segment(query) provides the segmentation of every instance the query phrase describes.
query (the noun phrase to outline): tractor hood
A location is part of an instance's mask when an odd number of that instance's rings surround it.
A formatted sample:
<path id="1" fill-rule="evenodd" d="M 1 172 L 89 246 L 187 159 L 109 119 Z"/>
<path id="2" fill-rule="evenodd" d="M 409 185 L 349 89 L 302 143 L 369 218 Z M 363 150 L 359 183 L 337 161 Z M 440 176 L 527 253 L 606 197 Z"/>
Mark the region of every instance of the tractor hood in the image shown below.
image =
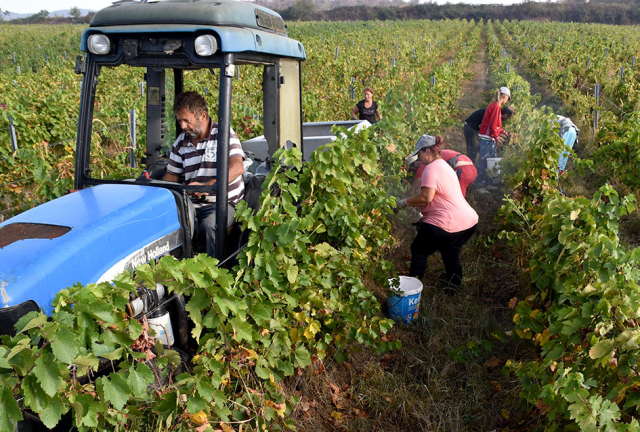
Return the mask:
<path id="1" fill-rule="evenodd" d="M 182 244 L 182 236 L 175 196 L 171 191 L 155 187 L 131 185 L 100 185 L 73 193 L 49 202 L 23 213 L 0 224 L 0 307 L 7 307 L 17 305 L 28 300 L 34 300 L 47 315 L 52 312 L 51 302 L 58 292 L 78 282 L 85 284 L 110 280 L 122 271 L 134 268 L 173 250 Z"/>

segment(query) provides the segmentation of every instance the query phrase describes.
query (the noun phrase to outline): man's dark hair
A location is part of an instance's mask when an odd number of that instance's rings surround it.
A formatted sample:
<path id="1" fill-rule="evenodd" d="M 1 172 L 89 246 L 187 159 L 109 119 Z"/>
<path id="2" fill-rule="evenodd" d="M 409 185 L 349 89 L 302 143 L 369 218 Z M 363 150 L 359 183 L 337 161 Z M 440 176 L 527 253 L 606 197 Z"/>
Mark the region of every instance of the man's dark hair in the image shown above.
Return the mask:
<path id="1" fill-rule="evenodd" d="M 501 115 L 510 117 L 513 116 L 514 112 L 514 109 L 510 106 L 509 106 L 506 105 L 501 108 Z"/>
<path id="2" fill-rule="evenodd" d="M 173 108 L 175 112 L 186 110 L 196 115 L 201 115 L 204 111 L 204 113 L 208 113 L 208 109 L 207 104 L 205 100 L 201 95 L 196 92 L 183 92 L 177 95 L 174 104 Z"/>

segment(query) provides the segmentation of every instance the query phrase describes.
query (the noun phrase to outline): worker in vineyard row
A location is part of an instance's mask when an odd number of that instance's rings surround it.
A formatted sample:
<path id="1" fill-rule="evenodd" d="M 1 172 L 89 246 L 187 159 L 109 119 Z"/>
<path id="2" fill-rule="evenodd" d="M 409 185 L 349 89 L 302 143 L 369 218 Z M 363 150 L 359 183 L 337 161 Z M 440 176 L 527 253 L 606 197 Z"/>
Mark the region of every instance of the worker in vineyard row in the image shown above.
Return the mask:
<path id="1" fill-rule="evenodd" d="M 408 206 L 419 207 L 422 215 L 418 228 L 418 232 L 411 246 L 412 259 L 411 257 L 410 275 L 422 279 L 426 271 L 428 257 L 437 251 L 441 253 L 446 272 L 447 287 L 444 293 L 453 294 L 461 284 L 463 275 L 459 254 L 463 245 L 471 238 L 478 222 L 478 215 L 463 197 L 456 174 L 449 164 L 442 159 L 441 155 L 443 139 L 439 136 L 422 135 L 416 144 L 414 153 L 409 156 L 417 156 L 418 161 L 426 166 L 421 176 L 421 189 L 416 195 L 396 201 L 397 210 Z"/>
<path id="2" fill-rule="evenodd" d="M 559 132 L 565 143 L 565 148 L 572 149 L 577 141 L 579 129 L 577 127 L 569 118 L 558 115 L 556 117 L 559 124 Z M 559 175 L 562 175 L 565 170 L 569 155 L 569 153 L 566 149 L 561 155 L 559 160 L 558 169 Z"/>
<path id="3" fill-rule="evenodd" d="M 378 106 L 377 102 L 373 100 L 373 89 L 370 87 L 366 87 L 364 90 L 364 99 L 358 102 L 351 112 L 352 118 L 355 120 L 366 120 L 373 124 L 382 119 Z"/>
<path id="4" fill-rule="evenodd" d="M 504 138 L 508 138 L 509 133 L 502 129 L 501 107 L 509 101 L 511 95 L 510 90 L 506 87 L 500 87 L 496 92 L 494 99 L 489 105 L 486 110 L 481 124 L 479 134 L 479 160 L 477 165 L 478 173 L 478 185 L 483 186 L 491 181 L 486 172 L 487 166 L 487 158 L 496 156 L 496 145 L 500 145 Z"/>
<path id="5" fill-rule="evenodd" d="M 474 182 L 477 176 L 477 170 L 470 158 L 460 153 L 450 149 L 441 149 L 441 158 L 453 168 L 459 182 L 462 194 L 466 199 L 466 191 L 468 186 Z M 406 160 L 406 165 L 409 172 L 414 172 L 415 176 L 411 184 L 410 193 L 416 193 L 420 190 L 422 175 L 426 166 L 418 161 L 416 156 L 409 156 Z"/>
<path id="6" fill-rule="evenodd" d="M 179 182 L 182 175 L 187 185 L 213 185 L 217 180 L 217 150 L 218 124 L 209 117 L 207 104 L 204 98 L 196 92 L 184 92 L 177 96 L 174 105 L 175 116 L 183 131 L 172 146 L 167 171 L 163 178 L 165 181 Z M 230 127 L 229 152 L 229 161 L 227 217 L 227 228 L 233 224 L 235 215 L 235 205 L 244 197 L 243 162 L 245 155 L 235 132 Z M 192 197 L 198 221 L 198 237 L 205 245 L 207 254 L 213 257 L 215 253 L 216 213 L 216 193 L 193 193 Z"/>
<path id="7" fill-rule="evenodd" d="M 465 121 L 463 128 L 463 132 L 467 147 L 467 155 L 474 164 L 478 153 L 478 136 L 483 118 L 487 108 L 483 108 L 473 112 Z M 510 120 L 514 114 L 514 110 L 512 107 L 504 105 L 501 109 L 501 121 L 504 122 Z"/>

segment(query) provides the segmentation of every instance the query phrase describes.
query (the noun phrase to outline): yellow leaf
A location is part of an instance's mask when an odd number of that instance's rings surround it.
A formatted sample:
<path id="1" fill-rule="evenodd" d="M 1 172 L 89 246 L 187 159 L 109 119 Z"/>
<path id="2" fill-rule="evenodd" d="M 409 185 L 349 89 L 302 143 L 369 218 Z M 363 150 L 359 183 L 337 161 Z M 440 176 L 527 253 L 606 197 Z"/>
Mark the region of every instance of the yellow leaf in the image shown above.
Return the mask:
<path id="1" fill-rule="evenodd" d="M 510 418 L 509 413 L 507 409 L 503 409 L 501 413 L 501 414 L 503 418 L 508 419 Z"/>
<path id="2" fill-rule="evenodd" d="M 534 341 L 540 345 L 544 345 L 549 339 L 550 338 L 550 334 L 548 329 L 544 329 L 542 333 L 537 334 L 534 338 Z"/>
<path id="3" fill-rule="evenodd" d="M 203 411 L 202 411 L 192 414 L 188 414 L 189 419 L 194 423 L 201 425 L 202 424 L 206 423 L 208 420 L 206 413 Z"/>
<path id="4" fill-rule="evenodd" d="M 310 340 L 315 338 L 315 334 L 319 332 L 320 328 L 316 321 L 312 321 L 309 326 L 305 329 L 304 334 L 305 337 Z"/>
<path id="5" fill-rule="evenodd" d="M 513 322 L 516 324 L 519 324 L 520 320 L 520 316 L 519 314 L 515 314 L 513 318 Z"/>
<path id="6" fill-rule="evenodd" d="M 530 315 L 530 318 L 534 319 L 533 318 L 541 311 L 537 309 L 533 311 L 532 311 Z"/>
<path id="7" fill-rule="evenodd" d="M 220 423 L 221 429 L 222 427 L 223 432 L 235 432 L 233 428 L 230 426 L 224 423 Z"/>
<path id="8" fill-rule="evenodd" d="M 337 411 L 333 411 L 331 414 L 332 417 L 337 420 L 341 420 L 342 418 L 342 413 L 341 413 Z"/>
<path id="9" fill-rule="evenodd" d="M 244 355 L 245 355 L 247 359 L 253 360 L 257 360 L 259 356 L 258 355 L 256 351 L 250 349 L 244 348 Z"/>
<path id="10" fill-rule="evenodd" d="M 266 402 L 265 400 L 265 405 L 274 409 L 280 417 L 284 417 L 284 416 L 286 409 L 286 405 L 285 403 L 277 404 L 271 400 L 267 400 Z"/>
<path id="11" fill-rule="evenodd" d="M 290 338 L 292 342 L 293 343 L 297 343 L 295 342 L 299 341 L 299 333 L 297 328 L 292 328 L 290 331 Z"/>

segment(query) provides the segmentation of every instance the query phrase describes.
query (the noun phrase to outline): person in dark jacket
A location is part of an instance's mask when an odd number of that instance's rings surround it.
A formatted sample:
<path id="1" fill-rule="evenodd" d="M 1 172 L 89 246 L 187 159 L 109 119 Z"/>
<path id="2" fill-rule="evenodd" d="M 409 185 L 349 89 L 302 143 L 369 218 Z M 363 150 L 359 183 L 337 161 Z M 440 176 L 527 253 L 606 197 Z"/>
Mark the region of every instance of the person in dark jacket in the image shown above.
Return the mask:
<path id="1" fill-rule="evenodd" d="M 467 146 L 467 155 L 475 164 L 475 160 L 478 154 L 478 135 L 483 118 L 487 108 L 483 108 L 473 112 L 465 121 L 463 131 Z M 501 117 L 503 122 L 508 120 L 514 115 L 514 109 L 509 106 L 503 106 L 501 109 Z"/>
<path id="2" fill-rule="evenodd" d="M 353 109 L 351 113 L 354 120 L 360 119 L 369 121 L 369 123 L 374 124 L 378 121 L 382 119 L 378 106 L 377 102 L 373 100 L 373 91 L 371 87 L 366 87 L 364 90 L 364 99 L 358 102 L 356 106 Z"/>

